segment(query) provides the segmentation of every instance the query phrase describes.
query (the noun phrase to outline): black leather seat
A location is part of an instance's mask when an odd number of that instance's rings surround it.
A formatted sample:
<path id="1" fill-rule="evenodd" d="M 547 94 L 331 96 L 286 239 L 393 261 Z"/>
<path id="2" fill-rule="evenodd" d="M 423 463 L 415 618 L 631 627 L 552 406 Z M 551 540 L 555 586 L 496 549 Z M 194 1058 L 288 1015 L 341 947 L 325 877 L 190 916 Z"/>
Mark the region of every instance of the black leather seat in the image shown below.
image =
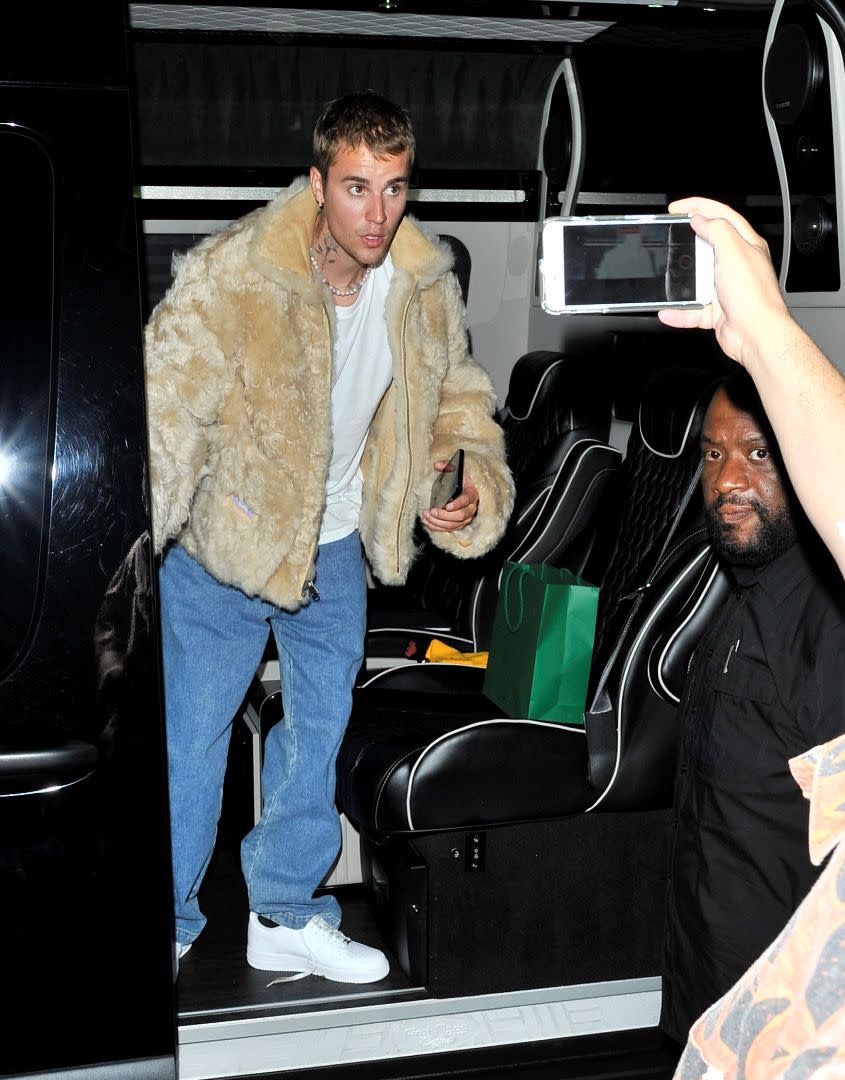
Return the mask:
<path id="1" fill-rule="evenodd" d="M 716 375 L 713 370 L 666 368 L 651 377 L 641 397 L 638 421 L 629 439 L 626 457 L 616 477 L 616 493 L 606 500 L 599 544 L 586 564 L 586 578 L 602 584 L 587 720 L 584 728 L 504 718 L 478 692 L 478 672 L 428 665 L 397 671 L 391 677 L 411 690 L 418 679 L 420 696 L 407 692 L 401 701 L 359 698 L 338 762 L 339 802 L 350 819 L 361 831 L 374 835 L 530 820 L 594 810 L 642 809 L 666 806 L 670 800 L 676 740 L 674 717 L 680 674 L 723 586 L 703 529 L 696 477 L 699 461 L 698 434 Z M 443 707 L 442 689 L 465 687 L 469 681 L 477 692 Z M 686 509 L 680 506 L 688 489 L 693 491 Z M 672 528 L 671 542 L 664 552 L 665 538 Z"/>
<path id="2" fill-rule="evenodd" d="M 499 416 L 504 432 L 508 460 L 516 482 L 516 503 L 507 532 L 495 549 L 477 560 L 458 560 L 429 543 L 420 529 L 421 553 L 412 568 L 407 585 L 399 589 L 373 589 L 370 596 L 366 670 L 361 682 L 379 683 L 369 677 L 410 653 L 420 659 L 434 635 L 467 652 L 488 648 L 502 565 L 506 559 L 559 565 L 564 553 L 569 567 L 576 571 L 585 564 L 592 548 L 597 507 L 621 461 L 621 452 L 607 443 L 611 420 L 611 396 L 597 391 L 590 364 L 554 352 L 540 351 L 523 355 L 512 370 L 507 399 Z"/>

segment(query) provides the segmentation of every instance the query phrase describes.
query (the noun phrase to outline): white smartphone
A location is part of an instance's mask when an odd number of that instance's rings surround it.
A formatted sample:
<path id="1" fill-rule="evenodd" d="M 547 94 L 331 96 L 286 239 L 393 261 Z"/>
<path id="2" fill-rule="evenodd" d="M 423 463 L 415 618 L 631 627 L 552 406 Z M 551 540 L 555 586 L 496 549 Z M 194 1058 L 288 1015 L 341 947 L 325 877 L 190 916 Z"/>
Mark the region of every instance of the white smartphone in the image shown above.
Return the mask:
<path id="1" fill-rule="evenodd" d="M 686 215 L 644 215 L 553 217 L 543 221 L 540 264 L 541 302 L 544 311 L 554 314 L 632 312 L 654 311 L 668 307 L 702 307 L 711 301 L 714 294 L 714 262 L 712 246 L 695 234 Z"/>

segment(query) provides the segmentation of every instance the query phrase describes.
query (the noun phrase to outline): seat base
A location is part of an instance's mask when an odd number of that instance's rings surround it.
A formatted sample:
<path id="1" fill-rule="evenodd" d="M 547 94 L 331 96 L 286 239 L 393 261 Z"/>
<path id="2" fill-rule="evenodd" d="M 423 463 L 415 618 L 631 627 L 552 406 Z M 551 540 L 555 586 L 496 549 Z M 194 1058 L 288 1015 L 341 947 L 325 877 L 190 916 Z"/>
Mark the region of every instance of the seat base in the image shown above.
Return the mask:
<path id="1" fill-rule="evenodd" d="M 362 843 L 363 873 L 376 907 L 381 929 L 407 975 L 439 998 L 659 975 L 672 811 L 653 811 L 579 815 L 571 818 L 389 838 L 381 843 L 366 838 Z"/>

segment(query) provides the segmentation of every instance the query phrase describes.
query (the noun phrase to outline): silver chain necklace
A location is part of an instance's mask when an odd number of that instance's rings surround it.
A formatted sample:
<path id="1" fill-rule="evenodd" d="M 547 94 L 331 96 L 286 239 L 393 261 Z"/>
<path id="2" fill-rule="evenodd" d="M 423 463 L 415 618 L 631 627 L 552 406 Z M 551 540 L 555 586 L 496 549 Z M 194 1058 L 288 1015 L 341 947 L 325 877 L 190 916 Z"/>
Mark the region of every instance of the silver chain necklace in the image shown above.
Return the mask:
<path id="1" fill-rule="evenodd" d="M 356 283 L 344 289 L 336 287 L 326 280 L 321 271 L 318 265 L 313 248 L 309 248 L 310 260 L 313 268 L 323 285 L 325 285 L 333 295 L 340 297 L 347 297 L 355 295 L 360 291 L 370 275 L 371 267 L 367 266 L 361 279 Z"/>

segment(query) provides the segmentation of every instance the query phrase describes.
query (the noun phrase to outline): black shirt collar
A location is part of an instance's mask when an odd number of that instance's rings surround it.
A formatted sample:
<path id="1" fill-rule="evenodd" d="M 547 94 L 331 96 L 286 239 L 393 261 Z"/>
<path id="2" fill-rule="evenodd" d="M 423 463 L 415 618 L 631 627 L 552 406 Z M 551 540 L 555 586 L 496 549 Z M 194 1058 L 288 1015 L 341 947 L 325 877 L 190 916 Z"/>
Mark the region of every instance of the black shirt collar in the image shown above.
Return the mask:
<path id="1" fill-rule="evenodd" d="M 732 575 L 739 586 L 746 588 L 757 585 L 767 594 L 777 606 L 781 603 L 808 577 L 813 573 L 814 553 L 801 542 L 795 542 L 789 549 L 772 562 L 763 567 L 756 567 L 735 566 L 730 568 Z"/>

